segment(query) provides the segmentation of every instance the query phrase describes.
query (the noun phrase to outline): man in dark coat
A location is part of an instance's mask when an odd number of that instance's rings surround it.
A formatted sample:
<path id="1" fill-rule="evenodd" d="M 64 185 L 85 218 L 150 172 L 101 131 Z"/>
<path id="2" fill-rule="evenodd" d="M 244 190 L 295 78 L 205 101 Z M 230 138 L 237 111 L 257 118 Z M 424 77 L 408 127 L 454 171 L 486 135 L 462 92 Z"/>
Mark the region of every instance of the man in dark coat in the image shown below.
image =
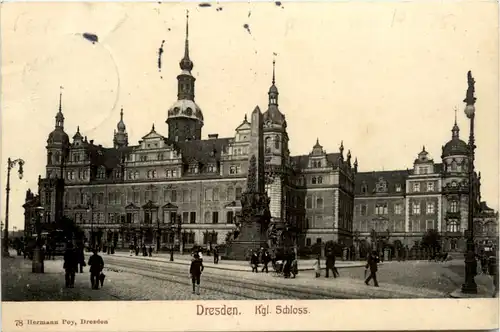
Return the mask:
<path id="1" fill-rule="evenodd" d="M 99 276 L 102 271 L 104 267 L 104 263 L 102 258 L 99 254 L 98 256 L 97 250 L 93 249 L 93 254 L 89 259 L 88 264 L 90 268 L 90 272 L 92 289 L 99 289 Z"/>
<path id="2" fill-rule="evenodd" d="M 370 269 L 370 274 L 366 280 L 365 279 L 365 284 L 368 285 L 370 280 L 373 279 L 375 287 L 379 287 L 376 275 L 376 273 L 378 269 L 379 258 L 376 251 L 373 251 L 371 255 L 369 256 L 367 260 L 366 269 Z"/>
<path id="3" fill-rule="evenodd" d="M 335 254 L 336 253 L 332 250 L 329 250 L 327 254 L 326 261 L 326 271 L 325 278 L 328 278 L 329 276 L 329 272 L 331 269 L 334 278 L 336 278 L 340 275 L 339 274 L 335 266 L 336 259 Z"/>
<path id="4" fill-rule="evenodd" d="M 214 264 L 218 264 L 219 258 L 219 253 L 218 248 L 216 245 L 213 250 L 214 258 Z"/>
<path id="5" fill-rule="evenodd" d="M 148 251 L 149 257 L 153 257 L 152 256 L 153 249 L 151 245 L 148 247 Z"/>
<path id="6" fill-rule="evenodd" d="M 258 265 L 259 261 L 258 256 L 256 252 L 253 252 L 251 257 L 251 261 L 252 271 L 253 272 L 257 273 L 258 271 Z"/>
<path id="7" fill-rule="evenodd" d="M 192 292 L 194 295 L 195 291 L 197 295 L 200 295 L 200 284 L 202 271 L 204 270 L 203 262 L 202 261 L 197 253 L 194 253 L 194 258 L 191 263 L 190 268 L 190 274 L 192 282 Z"/>
<path id="8" fill-rule="evenodd" d="M 76 252 L 73 247 L 72 243 L 68 243 L 64 255 L 64 262 L 63 267 L 65 271 L 65 288 L 74 288 L 75 274 L 78 268 L 78 257 Z"/>
<path id="9" fill-rule="evenodd" d="M 262 261 L 263 265 L 262 272 L 264 272 L 264 269 L 266 273 L 268 273 L 268 265 L 271 259 L 270 254 L 266 251 L 268 250 L 264 250 L 262 254 Z"/>

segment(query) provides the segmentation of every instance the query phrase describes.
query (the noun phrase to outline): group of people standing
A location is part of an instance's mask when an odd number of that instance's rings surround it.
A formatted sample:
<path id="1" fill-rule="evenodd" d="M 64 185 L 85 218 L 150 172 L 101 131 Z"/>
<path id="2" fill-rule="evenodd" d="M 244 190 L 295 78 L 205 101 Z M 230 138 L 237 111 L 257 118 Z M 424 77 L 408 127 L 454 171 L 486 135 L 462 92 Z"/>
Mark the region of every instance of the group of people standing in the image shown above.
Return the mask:
<path id="1" fill-rule="evenodd" d="M 135 252 L 135 256 L 139 256 L 139 253 L 142 252 L 142 256 L 147 257 L 147 256 L 152 257 L 153 249 L 154 248 L 150 245 L 148 248 L 144 243 L 141 247 L 138 245 L 130 244 L 129 247 L 130 252 L 130 256 L 133 256 Z"/>
<path id="2" fill-rule="evenodd" d="M 65 288 L 74 288 L 76 272 L 83 273 L 83 267 L 86 266 L 83 246 L 75 246 L 70 241 L 66 246 L 64 257 L 63 269 L 65 270 Z M 88 262 L 92 289 L 98 289 L 100 282 L 103 286 L 104 278 L 104 274 L 102 273 L 104 266 L 104 262 L 102 258 L 98 253 L 97 249 L 93 249 L 93 253 Z"/>

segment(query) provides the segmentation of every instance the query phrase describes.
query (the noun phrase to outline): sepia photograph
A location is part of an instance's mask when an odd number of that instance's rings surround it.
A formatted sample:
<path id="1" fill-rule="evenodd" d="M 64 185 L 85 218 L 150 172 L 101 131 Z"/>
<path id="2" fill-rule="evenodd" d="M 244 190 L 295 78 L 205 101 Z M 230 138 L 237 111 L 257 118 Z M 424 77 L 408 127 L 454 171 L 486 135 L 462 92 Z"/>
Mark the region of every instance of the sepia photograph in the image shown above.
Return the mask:
<path id="1" fill-rule="evenodd" d="M 92 301 L 194 301 L 191 315 L 241 315 L 241 307 L 206 301 L 256 300 L 252 315 L 307 315 L 313 309 L 296 302 L 265 302 L 269 300 L 396 300 L 443 299 L 442 310 L 455 299 L 490 299 L 498 296 L 499 148 L 498 4 L 494 1 L 404 2 L 210 2 L 90 3 L 2 3 L 1 55 L 2 221 L 1 302 Z M 82 316 L 78 321 L 21 319 L 20 325 L 98 325 L 104 322 Z"/>

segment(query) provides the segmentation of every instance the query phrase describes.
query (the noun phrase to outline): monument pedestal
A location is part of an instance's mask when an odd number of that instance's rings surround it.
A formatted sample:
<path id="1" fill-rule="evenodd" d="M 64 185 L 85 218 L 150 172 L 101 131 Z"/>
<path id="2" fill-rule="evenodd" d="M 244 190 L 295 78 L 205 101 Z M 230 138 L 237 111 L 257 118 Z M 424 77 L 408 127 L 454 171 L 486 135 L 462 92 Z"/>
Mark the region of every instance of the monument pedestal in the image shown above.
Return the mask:
<path id="1" fill-rule="evenodd" d="M 258 251 L 261 247 L 267 248 L 267 236 L 266 229 L 264 229 L 258 217 L 255 217 L 254 220 L 243 222 L 240 228 L 240 232 L 238 236 L 226 249 L 226 254 L 224 258 L 230 260 L 245 260 L 249 258 L 251 250 Z"/>

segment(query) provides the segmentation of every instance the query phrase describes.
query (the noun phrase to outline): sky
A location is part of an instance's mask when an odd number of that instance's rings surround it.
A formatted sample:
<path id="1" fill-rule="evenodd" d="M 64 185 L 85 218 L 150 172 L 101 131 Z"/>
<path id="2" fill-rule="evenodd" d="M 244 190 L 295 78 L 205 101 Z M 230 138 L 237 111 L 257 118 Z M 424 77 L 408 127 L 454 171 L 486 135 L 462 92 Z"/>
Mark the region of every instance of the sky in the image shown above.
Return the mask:
<path id="1" fill-rule="evenodd" d="M 190 51 L 196 83 L 196 101 L 203 111 L 205 120 L 203 136 L 217 132 L 221 138 L 232 136 L 235 129 L 257 104 L 263 112 L 267 106 L 267 92 L 271 83 L 273 56 L 276 61 L 276 84 L 280 93 L 280 109 L 287 117 L 291 155 L 310 153 L 317 137 L 327 152 L 337 152 L 341 141 L 358 160 L 360 171 L 385 170 L 412 168 L 414 160 L 424 145 L 436 162 L 440 162 L 441 148 L 450 138 L 456 110 L 461 139 L 468 141 L 469 123 L 463 112 L 468 69 L 476 80 L 476 168 L 482 173 L 482 198 L 492 207 L 498 210 L 499 194 L 499 135 L 499 67 L 498 11 L 496 1 L 426 2 L 358 2 L 321 3 L 212 3 L 212 7 L 201 7 L 194 3 L 181 4 L 165 3 L 3 3 L 1 14 L 1 163 L 2 167 L 1 220 L 5 219 L 5 189 L 7 157 L 25 160 L 23 180 L 17 178 L 17 168 L 11 174 L 10 227 L 23 228 L 24 219 L 22 206 L 27 188 L 37 191 L 38 174 L 45 175 L 46 140 L 54 125 L 61 90 L 65 130 L 72 139 L 78 125 L 81 133 L 99 144 L 110 146 L 122 106 L 130 144 L 135 144 L 155 126 L 157 132 L 167 136 L 167 110 L 177 99 L 177 76 L 180 72 L 179 62 L 183 55 L 186 9 L 190 14 L 189 33 Z M 94 44 L 83 37 L 83 33 L 95 33 L 100 40 Z M 163 40 L 162 68 L 158 69 L 158 52 Z"/>

